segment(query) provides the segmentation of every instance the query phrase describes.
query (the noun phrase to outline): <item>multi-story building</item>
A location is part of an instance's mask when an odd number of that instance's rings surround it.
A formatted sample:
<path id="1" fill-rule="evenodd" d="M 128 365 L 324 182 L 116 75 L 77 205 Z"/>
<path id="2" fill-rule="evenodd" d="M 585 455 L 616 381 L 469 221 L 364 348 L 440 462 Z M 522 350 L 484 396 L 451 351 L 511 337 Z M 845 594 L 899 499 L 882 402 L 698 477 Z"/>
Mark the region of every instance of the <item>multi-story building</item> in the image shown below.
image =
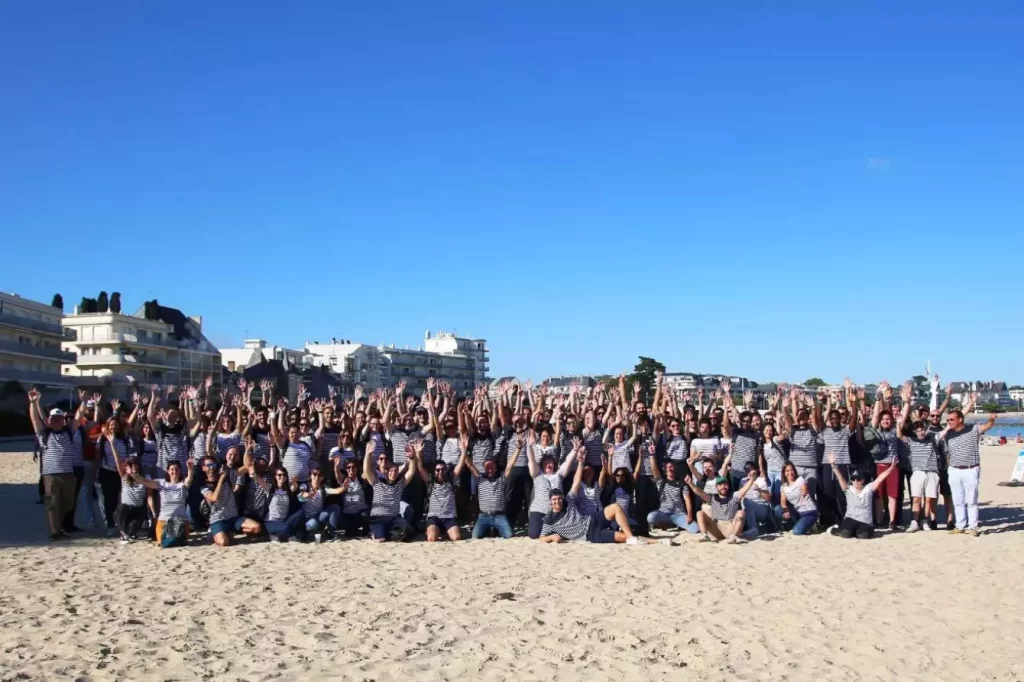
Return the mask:
<path id="1" fill-rule="evenodd" d="M 1016 408 L 1018 409 L 1024 406 L 1024 389 L 1009 389 L 1008 394 L 1011 400 L 1013 400 L 1016 404 Z"/>
<path id="2" fill-rule="evenodd" d="M 579 385 L 584 392 L 588 388 L 595 388 L 598 382 L 593 376 L 585 375 L 568 375 L 564 376 L 555 376 L 549 377 L 544 380 L 542 385 L 546 387 L 550 395 L 568 395 L 573 385 Z"/>
<path id="3" fill-rule="evenodd" d="M 439 331 L 435 336 L 428 330 L 424 338 L 424 351 L 438 354 L 443 356 L 464 357 L 472 362 L 473 385 L 485 383 L 489 369 L 489 353 L 485 339 L 456 336 L 454 333 Z"/>
<path id="4" fill-rule="evenodd" d="M 62 343 L 75 339 L 74 330 L 62 328 L 63 311 L 59 308 L 26 299 L 16 294 L 0 292 L 0 385 L 9 381 L 19 382 L 25 390 L 34 386 L 43 393 L 67 393 L 63 397 L 70 397 L 75 384 L 71 377 L 65 377 L 61 371 L 61 363 L 75 363 L 76 353 L 62 349 Z"/>
<path id="5" fill-rule="evenodd" d="M 386 370 L 386 359 L 382 357 L 380 348 L 343 339 L 332 339 L 330 343 L 307 342 L 303 348 L 311 366 L 323 366 L 340 375 L 347 382 L 354 384 L 361 384 L 369 393 L 385 386 L 384 377 L 389 374 Z"/>
<path id="6" fill-rule="evenodd" d="M 79 384 L 101 390 L 108 397 L 129 398 L 131 379 L 142 385 L 201 385 L 207 376 L 214 377 L 213 394 L 219 392 L 222 372 L 220 352 L 202 334 L 202 317 L 187 317 L 179 310 L 157 304 L 151 307 L 145 306 L 132 315 L 108 312 L 84 313 L 78 309 L 63 318 L 62 325 L 76 333 L 76 340 L 64 342 L 65 349 L 77 352 L 77 362 L 63 365 L 63 375 L 76 377 Z"/>

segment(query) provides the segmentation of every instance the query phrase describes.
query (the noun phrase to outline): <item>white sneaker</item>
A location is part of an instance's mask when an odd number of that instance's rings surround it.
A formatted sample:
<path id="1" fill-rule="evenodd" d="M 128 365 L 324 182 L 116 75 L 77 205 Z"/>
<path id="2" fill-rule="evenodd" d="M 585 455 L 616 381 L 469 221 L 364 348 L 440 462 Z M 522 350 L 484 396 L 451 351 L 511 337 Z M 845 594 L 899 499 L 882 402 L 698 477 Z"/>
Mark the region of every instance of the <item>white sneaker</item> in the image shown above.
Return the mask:
<path id="1" fill-rule="evenodd" d="M 919 525 L 917 520 L 912 520 L 911 524 L 909 525 L 907 533 L 908 532 L 916 532 L 920 530 Z"/>
<path id="2" fill-rule="evenodd" d="M 933 529 L 928 521 L 924 521 L 921 526 L 921 530 L 926 531 L 930 531 Z"/>
<path id="3" fill-rule="evenodd" d="M 710 542 L 711 540 L 710 536 L 706 534 L 702 534 L 697 536 L 697 542 L 706 543 L 706 542 Z"/>
<path id="4" fill-rule="evenodd" d="M 673 546 L 674 542 L 669 538 L 663 538 L 659 539 L 658 544 L 666 546 Z"/>
<path id="5" fill-rule="evenodd" d="M 314 535 L 315 541 L 319 545 L 322 541 L 322 533 L 317 533 Z"/>
<path id="6" fill-rule="evenodd" d="M 637 536 L 632 536 L 627 539 L 625 544 L 630 545 L 636 545 L 640 544 L 640 540 Z"/>
<path id="7" fill-rule="evenodd" d="M 727 545 L 728 544 L 735 544 L 739 541 L 738 540 L 737 536 L 733 535 L 730 535 L 726 540 Z"/>
<path id="8" fill-rule="evenodd" d="M 706 536 L 707 540 L 713 543 L 717 543 L 721 541 L 716 537 L 708 533 Z"/>

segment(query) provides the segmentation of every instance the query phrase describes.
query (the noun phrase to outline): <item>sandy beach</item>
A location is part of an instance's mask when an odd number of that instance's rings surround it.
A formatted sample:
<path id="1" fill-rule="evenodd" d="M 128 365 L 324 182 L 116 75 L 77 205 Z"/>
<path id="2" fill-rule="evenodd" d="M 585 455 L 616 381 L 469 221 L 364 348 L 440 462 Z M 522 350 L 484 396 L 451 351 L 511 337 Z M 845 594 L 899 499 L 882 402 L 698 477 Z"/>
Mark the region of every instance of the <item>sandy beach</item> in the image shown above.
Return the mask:
<path id="1" fill-rule="evenodd" d="M 982 538 L 935 532 L 886 536 L 865 542 L 827 536 L 764 538 L 744 546 L 700 545 L 687 538 L 680 547 L 545 545 L 524 539 L 380 546 L 364 540 L 315 545 L 262 543 L 220 550 L 208 545 L 169 550 L 89 536 L 59 545 L 47 544 L 43 508 L 35 504 L 36 469 L 28 454 L 0 454 L 0 679 L 191 680 L 351 679 L 355 680 L 646 679 L 770 680 L 1024 679 L 1019 633 L 1024 632 L 1024 598 L 1019 584 L 1024 556 L 1024 489 L 996 486 L 1009 477 L 1019 446 L 984 448 L 981 499 Z"/>

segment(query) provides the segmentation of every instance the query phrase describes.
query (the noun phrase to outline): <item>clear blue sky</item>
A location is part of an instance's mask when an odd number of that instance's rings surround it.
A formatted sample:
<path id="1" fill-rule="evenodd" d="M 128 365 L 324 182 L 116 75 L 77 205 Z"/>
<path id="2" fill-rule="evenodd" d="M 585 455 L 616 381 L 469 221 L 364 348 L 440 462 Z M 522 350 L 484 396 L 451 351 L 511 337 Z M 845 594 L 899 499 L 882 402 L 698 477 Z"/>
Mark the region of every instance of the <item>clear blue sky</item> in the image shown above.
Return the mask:
<path id="1" fill-rule="evenodd" d="M 0 4 L 0 217 L 5 253 L 0 288 L 47 301 L 59 290 L 70 308 L 82 296 L 119 289 L 131 310 L 148 297 L 205 317 L 207 335 L 221 346 L 238 346 L 246 334 L 288 345 L 332 337 L 416 346 L 426 329 L 454 329 L 489 339 L 494 376 L 630 370 L 639 354 L 657 357 L 673 371 L 719 371 L 768 380 L 904 378 L 931 360 L 944 378 L 1024 380 L 1024 314 L 1019 285 L 1024 243 L 1024 6 L 1019 2 L 540 2 L 85 2 L 52 4 L 13 0 Z"/>

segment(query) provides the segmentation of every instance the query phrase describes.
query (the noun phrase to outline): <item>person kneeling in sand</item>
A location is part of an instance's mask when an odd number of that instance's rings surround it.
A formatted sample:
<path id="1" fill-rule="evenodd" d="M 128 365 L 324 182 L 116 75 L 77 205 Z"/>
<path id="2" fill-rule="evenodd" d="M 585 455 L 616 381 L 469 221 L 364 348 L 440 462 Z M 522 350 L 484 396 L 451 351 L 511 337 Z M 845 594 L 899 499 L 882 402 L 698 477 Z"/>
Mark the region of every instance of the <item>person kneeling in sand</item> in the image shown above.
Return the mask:
<path id="1" fill-rule="evenodd" d="M 847 505 L 845 517 L 838 528 L 833 528 L 831 533 L 839 537 L 865 539 L 872 537 L 874 529 L 872 511 L 874 493 L 897 468 L 898 457 L 894 456 L 888 468 L 881 472 L 874 481 L 866 484 L 863 473 L 852 471 L 849 485 L 837 467 L 834 453 L 828 453 L 828 460 L 839 484 L 845 495 Z"/>
<path id="2" fill-rule="evenodd" d="M 163 547 L 185 546 L 189 528 L 187 510 L 187 498 L 194 474 L 194 464 L 191 459 L 186 461 L 188 473 L 183 482 L 181 475 L 181 463 L 173 460 L 168 461 L 165 467 L 167 475 L 167 479 L 154 481 L 143 477 L 136 480 L 139 484 L 158 492 L 160 500 L 159 513 L 156 525 L 155 541 Z"/>
<path id="3" fill-rule="evenodd" d="M 689 476 L 685 480 L 692 492 L 697 495 L 706 503 L 697 513 L 697 521 L 702 534 L 699 540 L 717 542 L 724 539 L 731 544 L 742 543 L 746 541 L 742 536 L 745 523 L 745 514 L 741 507 L 741 502 L 756 481 L 756 476 L 749 476 L 746 483 L 736 494 L 730 494 L 729 479 L 721 475 L 715 479 L 716 492 L 711 496 L 695 485 Z"/>
<path id="4" fill-rule="evenodd" d="M 586 541 L 594 543 L 644 544 L 672 544 L 667 538 L 660 540 L 650 540 L 637 537 L 632 534 L 625 511 L 617 504 L 609 504 L 598 514 L 590 516 L 581 511 L 579 497 L 585 453 L 585 449 L 581 447 L 576 452 L 577 464 L 572 487 L 568 495 L 564 495 L 560 489 L 552 489 L 549 494 L 552 511 L 545 517 L 539 540 L 546 543 L 559 543 L 565 541 Z M 614 521 L 620 530 L 615 530 L 611 525 Z"/>

